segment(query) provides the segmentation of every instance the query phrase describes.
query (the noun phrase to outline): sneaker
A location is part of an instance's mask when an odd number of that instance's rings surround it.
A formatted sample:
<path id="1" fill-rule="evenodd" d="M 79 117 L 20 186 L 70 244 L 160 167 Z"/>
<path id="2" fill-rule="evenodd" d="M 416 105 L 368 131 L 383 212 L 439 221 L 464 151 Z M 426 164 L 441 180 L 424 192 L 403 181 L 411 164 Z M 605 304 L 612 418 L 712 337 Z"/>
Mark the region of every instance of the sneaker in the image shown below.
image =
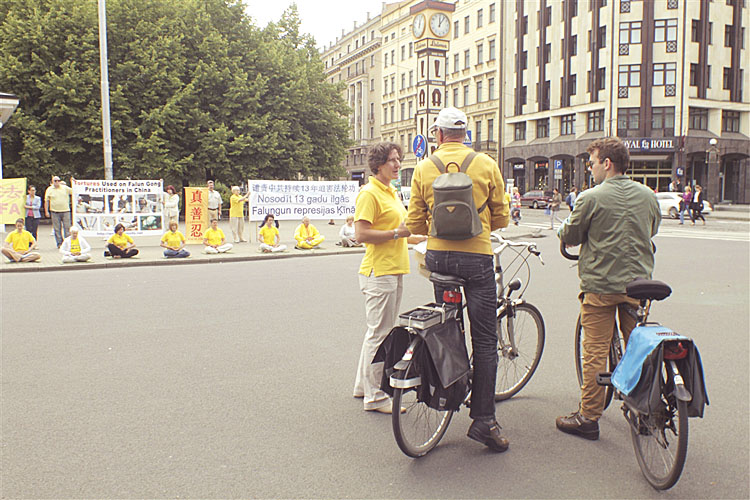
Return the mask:
<path id="1" fill-rule="evenodd" d="M 104 250 L 104 257 L 110 257 L 111 255 L 109 250 Z"/>
<path id="2" fill-rule="evenodd" d="M 599 436 L 599 428 L 598 421 L 592 420 L 585 417 L 577 411 L 568 416 L 561 416 L 556 419 L 556 427 L 563 432 L 579 436 L 591 440 L 598 440 Z"/>
<path id="3" fill-rule="evenodd" d="M 501 428 L 495 419 L 487 421 L 477 419 L 472 422 L 467 434 L 468 437 L 485 445 L 495 452 L 503 452 L 507 450 L 509 446 L 509 442 L 507 438 L 501 435 Z"/>

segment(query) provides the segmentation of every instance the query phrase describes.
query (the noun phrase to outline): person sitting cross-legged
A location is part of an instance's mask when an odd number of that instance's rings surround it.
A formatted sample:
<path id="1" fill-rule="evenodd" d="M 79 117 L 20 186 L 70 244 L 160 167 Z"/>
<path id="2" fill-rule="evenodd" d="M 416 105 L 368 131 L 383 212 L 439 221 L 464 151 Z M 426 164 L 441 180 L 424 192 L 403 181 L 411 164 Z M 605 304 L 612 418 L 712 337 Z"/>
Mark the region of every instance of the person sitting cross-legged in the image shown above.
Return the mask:
<path id="1" fill-rule="evenodd" d="M 310 218 L 306 216 L 302 218 L 302 223 L 296 228 L 294 237 L 297 242 L 296 244 L 296 248 L 301 249 L 311 249 L 316 248 L 324 241 L 325 237 L 321 235 L 315 226 L 310 223 Z"/>
<path id="2" fill-rule="evenodd" d="M 34 251 L 36 248 L 36 241 L 32 234 L 24 229 L 25 220 L 22 218 L 18 218 L 15 223 L 15 230 L 9 233 L 6 238 L 3 246 L 1 250 L 4 255 L 13 262 L 33 262 L 41 259 L 41 254 Z"/>
<path id="3" fill-rule="evenodd" d="M 211 227 L 204 233 L 203 242 L 205 246 L 204 253 L 211 254 L 225 253 L 233 248 L 232 244 L 227 242 L 224 233 L 218 226 L 218 220 L 214 218 L 211 222 Z"/>
<path id="4" fill-rule="evenodd" d="M 178 223 L 173 221 L 169 223 L 169 230 L 165 232 L 161 239 L 160 246 L 165 249 L 163 253 L 166 258 L 185 258 L 190 256 L 190 252 L 184 249 L 186 240 L 184 236 L 178 229 Z"/>
<path id="5" fill-rule="evenodd" d="M 87 241 L 83 237 L 79 235 L 79 227 L 73 226 L 70 230 L 70 236 L 64 239 L 60 248 L 60 252 L 62 255 L 62 262 L 65 263 L 84 262 L 91 259 L 90 250 L 91 252 L 91 247 Z"/>
<path id="6" fill-rule="evenodd" d="M 281 252 L 286 250 L 286 245 L 280 244 L 280 238 L 278 229 L 274 225 L 274 214 L 267 214 L 264 219 L 262 227 L 259 231 L 258 238 L 260 242 L 259 248 L 261 251 L 266 253 L 271 252 Z"/>
<path id="7" fill-rule="evenodd" d="M 104 257 L 123 258 L 130 258 L 138 254 L 139 252 L 132 238 L 125 233 L 125 226 L 121 223 L 117 223 L 114 229 L 115 233 L 112 235 L 107 242 L 104 253 Z"/>

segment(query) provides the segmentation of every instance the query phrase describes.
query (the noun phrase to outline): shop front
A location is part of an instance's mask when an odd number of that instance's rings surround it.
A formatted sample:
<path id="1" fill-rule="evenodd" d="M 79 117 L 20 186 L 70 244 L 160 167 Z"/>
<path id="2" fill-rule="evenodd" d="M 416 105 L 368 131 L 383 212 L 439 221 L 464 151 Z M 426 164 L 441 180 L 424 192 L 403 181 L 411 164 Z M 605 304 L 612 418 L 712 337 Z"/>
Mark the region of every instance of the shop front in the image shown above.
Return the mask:
<path id="1" fill-rule="evenodd" d="M 622 140 L 630 153 L 630 164 L 627 174 L 634 180 L 638 181 L 656 191 L 668 191 L 669 185 L 674 177 L 673 172 L 673 165 L 677 139 L 673 138 L 628 138 Z"/>

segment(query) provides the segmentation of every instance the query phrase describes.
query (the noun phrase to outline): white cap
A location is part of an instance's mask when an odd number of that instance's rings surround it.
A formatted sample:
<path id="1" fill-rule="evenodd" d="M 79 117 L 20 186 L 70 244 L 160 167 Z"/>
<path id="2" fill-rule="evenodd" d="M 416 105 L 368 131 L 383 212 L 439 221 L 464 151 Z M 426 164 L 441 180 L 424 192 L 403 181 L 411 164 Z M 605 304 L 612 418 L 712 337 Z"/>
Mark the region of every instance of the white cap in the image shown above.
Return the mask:
<path id="1" fill-rule="evenodd" d="M 467 127 L 467 115 L 455 107 L 447 107 L 440 111 L 437 118 L 429 130 L 432 131 L 437 128 L 454 129 L 462 129 Z"/>

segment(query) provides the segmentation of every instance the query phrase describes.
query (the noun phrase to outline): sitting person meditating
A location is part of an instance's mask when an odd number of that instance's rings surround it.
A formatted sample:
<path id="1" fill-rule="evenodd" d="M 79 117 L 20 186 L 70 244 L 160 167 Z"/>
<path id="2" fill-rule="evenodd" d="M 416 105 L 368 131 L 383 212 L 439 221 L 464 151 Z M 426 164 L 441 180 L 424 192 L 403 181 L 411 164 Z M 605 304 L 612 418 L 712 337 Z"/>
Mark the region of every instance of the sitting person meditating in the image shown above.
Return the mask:
<path id="1" fill-rule="evenodd" d="M 363 245 L 357 241 L 355 236 L 354 217 L 349 215 L 346 219 L 346 223 L 342 227 L 339 234 L 341 246 L 346 247 L 358 247 Z"/>
<path id="2" fill-rule="evenodd" d="M 105 257 L 122 258 L 130 258 L 138 254 L 139 252 L 132 238 L 125 233 L 125 226 L 121 223 L 117 223 L 114 229 L 115 234 L 110 237 L 105 248 L 104 255 Z"/>
<path id="3" fill-rule="evenodd" d="M 15 223 L 15 230 L 9 233 L 6 238 L 1 253 L 13 262 L 31 262 L 39 260 L 42 257 L 40 253 L 33 251 L 36 247 L 36 241 L 32 234 L 24 229 L 25 220 L 22 218 L 18 218 Z"/>
<path id="4" fill-rule="evenodd" d="M 321 235 L 315 226 L 310 223 L 310 218 L 306 216 L 302 218 L 302 223 L 296 228 L 294 237 L 297 242 L 296 244 L 296 248 L 301 249 L 311 249 L 316 248 L 324 241 L 325 237 Z"/>
<path id="5" fill-rule="evenodd" d="M 264 219 L 262 227 L 259 231 L 258 238 L 260 242 L 259 249 L 263 252 L 280 252 L 286 250 L 286 245 L 281 245 L 280 242 L 279 230 L 274 225 L 274 214 L 267 214 Z"/>
<path id="6" fill-rule="evenodd" d="M 173 221 L 169 223 L 169 230 L 165 232 L 161 239 L 160 246 L 165 249 L 163 253 L 166 258 L 185 258 L 190 256 L 190 253 L 184 249 L 186 240 L 183 234 L 178 229 L 178 223 Z"/>
<path id="7" fill-rule="evenodd" d="M 230 243 L 226 243 L 225 233 L 218 227 L 218 220 L 214 218 L 211 222 L 211 227 L 203 234 L 203 242 L 205 246 L 204 253 L 211 254 L 223 253 L 232 249 L 233 245 Z"/>
<path id="8" fill-rule="evenodd" d="M 91 259 L 90 250 L 91 252 L 91 247 L 87 241 L 81 236 L 79 234 L 79 227 L 73 226 L 70 230 L 70 236 L 64 239 L 60 248 L 60 252 L 62 253 L 62 262 L 65 263 L 84 262 Z"/>

